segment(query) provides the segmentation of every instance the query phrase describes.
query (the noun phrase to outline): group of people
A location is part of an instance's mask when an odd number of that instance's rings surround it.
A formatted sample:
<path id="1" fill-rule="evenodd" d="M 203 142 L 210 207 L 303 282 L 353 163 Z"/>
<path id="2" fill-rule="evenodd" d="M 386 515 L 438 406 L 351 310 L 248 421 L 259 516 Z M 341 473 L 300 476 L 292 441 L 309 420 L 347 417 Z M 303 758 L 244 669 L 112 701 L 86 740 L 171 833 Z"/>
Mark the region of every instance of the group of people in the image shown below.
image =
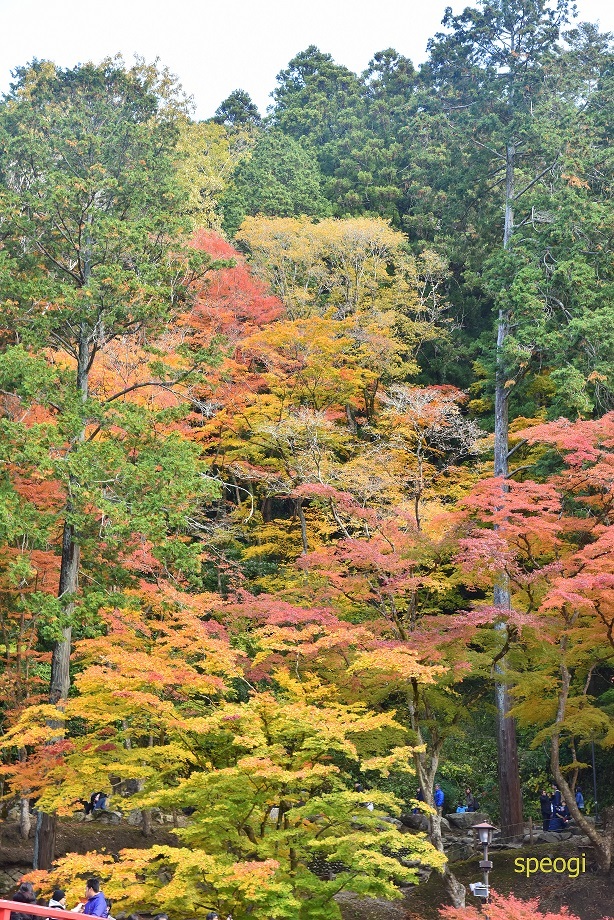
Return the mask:
<path id="1" fill-rule="evenodd" d="M 553 784 L 550 795 L 545 789 L 541 789 L 540 798 L 540 807 L 544 831 L 557 831 L 564 830 L 572 819 L 567 804 L 563 802 L 561 793 L 557 786 Z M 577 806 L 580 811 L 584 810 L 585 805 L 582 790 L 578 787 L 575 792 L 575 801 Z"/>
<path id="2" fill-rule="evenodd" d="M 78 903 L 70 912 L 81 913 L 88 916 L 104 918 L 109 918 L 110 912 L 109 905 L 100 887 L 100 881 L 96 878 L 89 878 L 85 886 L 85 900 Z M 36 904 L 37 898 L 33 885 L 29 882 L 22 882 L 17 892 L 11 899 L 16 902 L 26 904 Z M 56 889 L 48 903 L 48 907 L 60 910 L 69 910 L 66 905 L 66 893 L 61 889 Z M 31 920 L 31 915 L 17 911 L 12 911 L 10 920 Z"/>
<path id="3" fill-rule="evenodd" d="M 478 809 L 478 803 L 470 787 L 466 787 L 465 792 L 465 802 L 458 805 L 456 809 L 456 813 L 463 812 L 476 812 Z M 445 795 L 439 784 L 435 784 L 433 798 L 434 804 L 438 814 L 442 816 L 444 809 Z M 424 793 L 421 787 L 418 787 L 415 798 L 419 802 L 425 801 Z M 414 807 L 413 812 L 415 814 L 419 813 L 419 809 Z"/>
<path id="4" fill-rule="evenodd" d="M 79 913 L 89 916 L 110 919 L 110 906 L 102 892 L 99 878 L 89 878 L 85 886 L 85 901 L 80 901 L 73 909 L 68 909 L 65 890 L 59 889 L 55 890 L 47 905 L 49 908 Z M 32 884 L 24 881 L 20 884 L 19 888 L 11 900 L 15 902 L 26 904 L 37 904 L 37 896 Z M 17 911 L 11 911 L 10 920 L 33 920 L 31 915 Z M 214 910 L 207 913 L 206 920 L 221 920 L 220 915 Z M 156 915 L 155 920 L 169 920 L 168 915 L 162 913 Z M 233 920 L 230 915 L 224 920 Z"/>

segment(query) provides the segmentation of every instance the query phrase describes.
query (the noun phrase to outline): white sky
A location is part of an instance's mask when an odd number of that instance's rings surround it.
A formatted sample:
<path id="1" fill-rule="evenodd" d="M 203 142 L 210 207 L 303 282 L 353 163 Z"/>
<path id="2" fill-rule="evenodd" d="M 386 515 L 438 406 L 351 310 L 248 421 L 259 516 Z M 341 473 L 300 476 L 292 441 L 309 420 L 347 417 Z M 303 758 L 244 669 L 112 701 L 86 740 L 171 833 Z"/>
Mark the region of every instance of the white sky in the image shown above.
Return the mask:
<path id="1" fill-rule="evenodd" d="M 157 57 L 177 74 L 186 91 L 195 98 L 198 118 L 208 118 L 233 89 L 240 87 L 248 91 L 264 114 L 276 75 L 296 53 L 313 44 L 332 54 L 336 61 L 360 73 L 376 51 L 391 47 L 411 58 L 416 65 L 424 60 L 427 39 L 437 31 L 447 4 L 459 13 L 470 0 L 229 0 L 23 0 L 0 0 L 0 92 L 7 89 L 12 69 L 35 58 L 50 59 L 66 68 L 87 60 L 97 61 L 120 51 L 129 62 L 136 52 L 150 61 Z M 581 20 L 599 21 L 603 30 L 614 31 L 614 4 L 609 0 L 577 0 Z"/>

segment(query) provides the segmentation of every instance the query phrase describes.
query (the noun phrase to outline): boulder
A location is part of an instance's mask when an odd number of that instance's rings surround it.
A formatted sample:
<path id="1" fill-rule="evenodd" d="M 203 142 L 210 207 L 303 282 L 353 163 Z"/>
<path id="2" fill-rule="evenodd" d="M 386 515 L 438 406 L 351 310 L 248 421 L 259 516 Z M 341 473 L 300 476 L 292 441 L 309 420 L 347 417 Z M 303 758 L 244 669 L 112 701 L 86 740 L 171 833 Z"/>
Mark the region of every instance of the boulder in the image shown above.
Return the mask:
<path id="1" fill-rule="evenodd" d="M 138 808 L 130 811 L 127 817 L 127 824 L 134 826 L 140 826 L 142 822 L 142 811 Z"/>
<path id="2" fill-rule="evenodd" d="M 406 827 L 414 830 L 428 832 L 429 830 L 429 822 L 426 815 L 420 813 L 416 814 L 410 813 L 401 815 L 401 823 Z"/>
<path id="3" fill-rule="evenodd" d="M 142 785 L 142 780 L 136 779 L 128 779 L 124 781 L 125 795 L 133 795 L 141 791 Z"/>
<path id="4" fill-rule="evenodd" d="M 411 813 L 400 815 L 400 822 L 408 829 L 423 831 L 428 833 L 430 829 L 429 820 L 428 816 L 422 813 L 415 814 Z M 445 817 L 441 817 L 441 828 L 442 832 L 450 832 L 451 829 L 448 821 Z"/>
<path id="5" fill-rule="evenodd" d="M 452 813 L 445 816 L 452 826 L 464 830 L 470 828 L 477 824 L 489 822 L 489 817 L 487 814 L 478 812 L 465 812 L 463 813 Z"/>
<path id="6" fill-rule="evenodd" d="M 121 814 L 117 812 L 102 810 L 96 810 L 91 814 L 95 821 L 104 824 L 119 824 L 121 820 Z"/>
<path id="7" fill-rule="evenodd" d="M 462 840 L 454 841 L 449 845 L 445 847 L 445 853 L 450 863 L 465 861 L 470 859 L 476 856 L 476 852 L 473 846 Z"/>
<path id="8" fill-rule="evenodd" d="M 404 826 L 402 821 L 398 819 L 391 816 L 386 815 L 381 817 L 381 821 L 391 825 L 401 830 Z"/>
<path id="9" fill-rule="evenodd" d="M 571 839 L 572 833 L 566 832 L 542 831 L 540 835 L 540 840 L 548 843 L 555 844 L 565 840 Z"/>
<path id="10" fill-rule="evenodd" d="M 2 896 L 7 895 L 12 892 L 18 887 L 24 875 L 32 869 L 28 866 L 6 867 L 0 871 L 0 893 Z"/>

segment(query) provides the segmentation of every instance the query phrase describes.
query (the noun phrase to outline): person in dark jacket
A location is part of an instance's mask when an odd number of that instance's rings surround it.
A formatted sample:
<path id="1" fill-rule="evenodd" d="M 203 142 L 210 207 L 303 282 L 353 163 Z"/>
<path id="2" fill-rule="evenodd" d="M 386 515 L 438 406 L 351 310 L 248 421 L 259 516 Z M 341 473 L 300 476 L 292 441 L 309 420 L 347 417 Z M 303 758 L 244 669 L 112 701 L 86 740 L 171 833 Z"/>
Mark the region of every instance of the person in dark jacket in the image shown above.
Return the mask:
<path id="1" fill-rule="evenodd" d="M 425 797 L 422 788 L 418 787 L 415 798 L 419 802 L 425 802 Z M 412 810 L 412 814 L 419 814 L 421 810 L 417 807 Z"/>
<path id="2" fill-rule="evenodd" d="M 476 812 L 478 807 L 478 803 L 469 787 L 467 787 L 465 791 L 465 803 L 467 812 Z"/>
<path id="3" fill-rule="evenodd" d="M 36 895 L 33 887 L 30 882 L 22 882 L 16 893 L 11 900 L 26 904 L 36 904 Z M 10 920 L 32 920 L 32 916 L 28 914 L 15 911 L 11 911 Z"/>
<path id="4" fill-rule="evenodd" d="M 553 813 L 556 808 L 561 807 L 562 801 L 562 796 L 560 791 L 557 786 L 553 783 L 552 788 L 551 800 Z"/>
<path id="5" fill-rule="evenodd" d="M 583 812 L 585 805 L 583 794 L 581 788 L 577 787 L 575 794 L 575 798 L 576 804 L 579 810 Z"/>
<path id="6" fill-rule="evenodd" d="M 553 814 L 549 821 L 549 825 L 548 829 L 551 831 L 561 831 L 565 830 L 569 822 L 565 817 L 561 809 L 557 809 Z"/>
<path id="7" fill-rule="evenodd" d="M 540 806 L 543 825 L 543 830 L 545 831 L 549 830 L 549 824 L 552 813 L 552 805 L 550 797 L 545 789 L 542 789 L 540 796 Z"/>

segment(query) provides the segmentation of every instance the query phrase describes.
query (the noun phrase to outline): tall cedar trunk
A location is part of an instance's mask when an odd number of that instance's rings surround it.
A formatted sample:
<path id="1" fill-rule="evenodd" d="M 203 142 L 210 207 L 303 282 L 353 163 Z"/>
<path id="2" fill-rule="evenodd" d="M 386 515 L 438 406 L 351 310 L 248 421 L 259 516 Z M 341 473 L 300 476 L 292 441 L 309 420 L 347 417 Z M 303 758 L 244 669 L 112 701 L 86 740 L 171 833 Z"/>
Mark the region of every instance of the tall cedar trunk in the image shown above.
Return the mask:
<path id="1" fill-rule="evenodd" d="M 33 865 L 34 869 L 51 869 L 55 856 L 56 822 L 56 816 L 39 811 L 37 817 L 35 836 Z"/>
<path id="2" fill-rule="evenodd" d="M 66 618 L 70 624 L 62 629 L 60 638 L 53 645 L 51 669 L 49 702 L 59 707 L 67 699 L 70 687 L 70 663 L 72 632 L 71 620 L 75 605 L 74 600 L 78 587 L 80 556 L 80 547 L 77 541 L 74 524 L 69 520 L 74 508 L 69 498 L 66 507 L 66 517 L 63 530 L 61 562 L 58 597 L 70 596 L 71 600 L 65 606 Z M 33 868 L 50 870 L 55 857 L 56 816 L 39 812 L 36 827 Z M 77 372 L 77 386 L 84 404 L 88 397 L 89 350 L 86 328 L 82 325 L 81 332 Z M 49 724 L 61 734 L 64 722 L 51 720 Z"/>
<path id="3" fill-rule="evenodd" d="M 520 836 L 523 832 L 523 818 L 515 723 L 509 715 L 510 703 L 508 690 L 503 683 L 497 683 L 495 690 L 497 717 L 498 771 L 501 832 L 504 837 Z M 508 477 L 509 430 L 508 415 L 508 394 L 503 349 L 509 333 L 509 315 L 501 308 L 498 320 L 496 358 L 494 454 L 494 475 L 504 480 Z M 509 142 L 506 146 L 506 201 L 503 245 L 506 250 L 510 248 L 514 218 L 513 208 L 514 188 L 515 147 Z M 494 589 L 494 605 L 503 610 L 509 610 L 511 605 L 508 575 L 502 572 Z M 504 660 L 494 669 L 500 674 L 504 669 Z M 500 624 L 497 628 L 504 631 L 506 625 Z"/>

